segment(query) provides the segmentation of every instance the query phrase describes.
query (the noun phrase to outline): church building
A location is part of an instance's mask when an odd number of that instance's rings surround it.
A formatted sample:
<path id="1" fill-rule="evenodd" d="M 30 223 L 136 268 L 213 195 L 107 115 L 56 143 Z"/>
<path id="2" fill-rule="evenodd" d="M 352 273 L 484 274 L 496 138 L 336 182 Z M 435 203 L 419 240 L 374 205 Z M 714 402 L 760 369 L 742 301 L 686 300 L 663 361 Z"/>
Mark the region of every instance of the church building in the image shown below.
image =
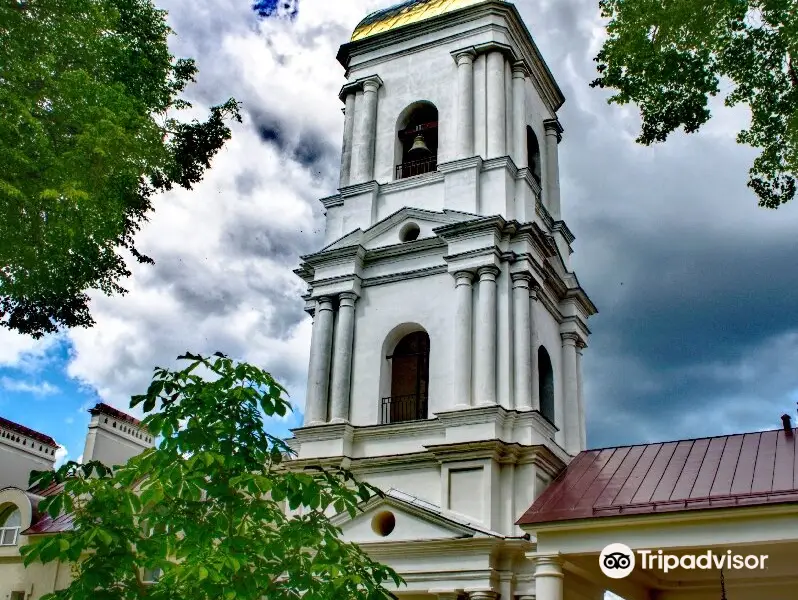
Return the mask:
<path id="1" fill-rule="evenodd" d="M 387 492 L 387 498 L 374 500 L 357 519 L 339 521 L 347 538 L 362 544 L 375 558 L 396 567 L 409 583 L 400 597 L 532 598 L 533 566 L 524 556 L 535 546 L 515 522 L 586 443 L 581 361 L 589 337 L 588 318 L 597 311 L 569 265 L 574 238 L 562 216 L 557 151 L 564 132 L 556 114 L 565 99 L 513 3 L 496 0 L 412 0 L 367 16 L 337 53 L 348 80 L 339 93 L 345 116 L 339 193 L 321 200 L 326 212 L 326 246 L 303 259 L 297 274 L 307 282 L 306 310 L 314 317 L 304 427 L 294 430 L 295 464 L 343 465 Z M 605 590 L 587 585 L 576 599 L 599 600 Z"/>
<path id="2" fill-rule="evenodd" d="M 321 200 L 326 212 L 326 246 L 303 259 L 297 273 L 307 283 L 306 310 L 314 318 L 304 426 L 293 431 L 294 465 L 342 466 L 387 492 L 385 498 L 372 498 L 357 517 L 335 516 L 345 538 L 361 545 L 374 558 L 394 568 L 408 584 L 395 591 L 401 600 L 600 600 L 608 589 L 628 600 L 757 600 L 764 593 L 770 600 L 795 600 L 798 578 L 798 446 L 789 416 L 780 430 L 587 451 L 581 361 L 589 337 L 588 318 L 598 312 L 570 267 L 574 238 L 566 224 L 567 204 L 560 199 L 558 150 L 564 131 L 556 114 L 565 99 L 513 3 L 500 0 L 409 0 L 367 16 L 337 54 L 348 81 L 339 92 L 345 115 L 339 193 Z M 707 569 L 670 568 L 644 561 L 651 554 L 677 561 L 709 552 L 743 562 L 742 570 L 711 563 Z M 639 559 L 622 578 L 602 572 L 604 553 L 617 542 Z"/>

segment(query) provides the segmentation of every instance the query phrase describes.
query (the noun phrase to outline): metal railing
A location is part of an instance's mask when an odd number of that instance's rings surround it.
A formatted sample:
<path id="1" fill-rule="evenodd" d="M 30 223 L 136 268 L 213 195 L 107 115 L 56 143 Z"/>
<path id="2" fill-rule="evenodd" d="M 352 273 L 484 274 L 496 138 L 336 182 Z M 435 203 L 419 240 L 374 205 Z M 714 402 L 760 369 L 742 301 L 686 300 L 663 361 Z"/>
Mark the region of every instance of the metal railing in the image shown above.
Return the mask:
<path id="1" fill-rule="evenodd" d="M 427 399 L 425 395 L 415 394 L 412 395 L 398 396 L 382 398 L 381 415 L 381 422 L 385 424 L 427 419 Z"/>
<path id="2" fill-rule="evenodd" d="M 403 164 L 396 165 L 396 179 L 401 179 L 423 174 L 436 171 L 437 167 L 437 157 L 434 156 L 429 158 L 421 160 L 402 163 Z"/>
<path id="3" fill-rule="evenodd" d="M 17 543 L 17 539 L 20 531 L 20 527 L 0 527 L 0 546 L 15 546 Z"/>

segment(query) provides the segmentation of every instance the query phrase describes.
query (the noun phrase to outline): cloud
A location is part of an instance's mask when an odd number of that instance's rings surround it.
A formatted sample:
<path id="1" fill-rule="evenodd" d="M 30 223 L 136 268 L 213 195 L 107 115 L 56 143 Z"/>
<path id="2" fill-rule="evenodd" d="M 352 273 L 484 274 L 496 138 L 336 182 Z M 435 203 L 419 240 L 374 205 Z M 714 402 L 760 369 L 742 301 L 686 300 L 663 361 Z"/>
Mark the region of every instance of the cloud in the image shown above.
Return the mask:
<path id="1" fill-rule="evenodd" d="M 59 388 L 47 382 L 33 382 L 13 379 L 9 377 L 0 377 L 0 387 L 9 392 L 27 393 L 36 396 L 45 396 L 57 394 L 60 391 Z"/>
<path id="2" fill-rule="evenodd" d="M 589 323 L 593 332 L 584 359 L 589 444 L 599 446 L 779 427 L 779 414 L 794 411 L 798 378 L 790 369 L 798 357 L 796 337 L 798 272 L 793 265 L 798 202 L 775 211 L 760 209 L 745 183 L 754 152 L 735 144 L 734 135 L 748 122 L 745 108 L 730 110 L 713 102 L 714 119 L 697 135 L 676 134 L 665 144 L 646 148 L 635 144 L 641 123 L 635 107 L 608 106 L 609 93 L 587 85 L 596 77 L 594 57 L 605 34 L 595 0 L 518 0 L 516 4 L 567 99 L 559 115 L 566 130 L 560 149 L 563 215 L 576 237 L 572 267 L 601 312 Z M 346 79 L 334 55 L 363 16 L 390 3 L 386 0 L 303 0 L 296 19 L 258 19 L 248 1 L 209 0 L 186 9 L 183 2 L 162 1 L 177 35 L 171 43 L 174 54 L 197 58 L 199 82 L 188 91 L 198 113 L 233 96 L 242 102 L 244 119 L 202 183 L 189 193 L 179 189 L 155 200 L 156 213 L 137 238 L 139 248 L 156 259 L 155 267 L 134 265 L 126 297 L 93 296 L 94 329 L 70 331 L 69 375 L 115 406 L 126 410 L 131 395 L 145 390 L 155 365 L 168 366 L 185 350 L 209 354 L 218 350 L 262 366 L 288 387 L 293 402 L 302 409 L 311 325 L 303 310 L 303 284 L 292 272 L 302 254 L 321 248 L 324 223 L 319 199 L 336 190 L 343 121 L 337 93 Z M 51 339 L 36 343 L 0 330 L 0 367 L 42 363 L 58 342 Z M 291 420 L 270 423 L 282 428 Z"/>
<path id="3" fill-rule="evenodd" d="M 60 466 L 64 463 L 68 457 L 68 451 L 66 447 L 62 445 L 59 445 L 55 453 L 55 465 L 54 465 L 57 470 Z"/>

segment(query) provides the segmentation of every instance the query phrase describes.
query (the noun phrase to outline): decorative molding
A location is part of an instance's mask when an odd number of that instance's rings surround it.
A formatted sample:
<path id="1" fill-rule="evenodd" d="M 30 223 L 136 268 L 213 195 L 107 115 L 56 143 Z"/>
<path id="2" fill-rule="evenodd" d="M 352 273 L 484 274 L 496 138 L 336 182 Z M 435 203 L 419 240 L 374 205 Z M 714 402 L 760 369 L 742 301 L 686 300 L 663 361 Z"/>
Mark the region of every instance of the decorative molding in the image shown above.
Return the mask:
<path id="1" fill-rule="evenodd" d="M 439 172 L 446 174 L 471 169 L 477 169 L 482 170 L 484 162 L 481 156 L 476 156 L 454 160 L 438 164 L 437 168 Z"/>
<path id="2" fill-rule="evenodd" d="M 560 143 L 562 139 L 562 135 L 564 132 L 564 130 L 558 119 L 556 118 L 544 120 L 543 124 L 545 132 L 547 135 L 552 131 L 557 137 L 557 142 Z"/>
<path id="3" fill-rule="evenodd" d="M 391 274 L 362 279 L 361 287 L 372 287 L 402 281 L 432 276 L 447 273 L 448 269 L 447 265 L 439 265 L 410 271 L 404 271 Z"/>
<path id="4" fill-rule="evenodd" d="M 320 199 L 319 201 L 325 209 L 329 209 L 335 207 L 344 205 L 344 200 L 340 193 Z"/>
<path id="5" fill-rule="evenodd" d="M 346 198 L 361 195 L 367 193 L 379 193 L 380 185 L 377 181 L 369 181 L 339 188 L 339 193 L 342 198 Z"/>
<path id="6" fill-rule="evenodd" d="M 383 184 L 379 184 L 379 192 L 384 195 L 416 188 L 421 187 L 425 187 L 432 183 L 444 182 L 444 175 L 438 167 L 438 170 L 423 174 L 392 181 Z"/>
<path id="7" fill-rule="evenodd" d="M 359 78 L 344 85 L 341 89 L 338 96 L 341 101 L 345 103 L 347 95 L 359 91 L 363 91 L 366 83 L 369 83 L 378 87 L 378 88 L 384 85 L 382 80 L 378 75 L 374 74 L 368 76 Z"/>
<path id="8" fill-rule="evenodd" d="M 514 5 L 503 1 L 491 0 L 470 7 L 421 21 L 342 45 L 336 58 L 349 73 L 352 55 L 378 54 L 381 58 L 368 60 L 357 65 L 361 69 L 387 59 L 422 52 L 430 48 L 453 44 L 460 40 L 472 39 L 476 35 L 483 33 L 503 34 L 508 37 L 520 52 L 518 58 L 526 63 L 530 71 L 530 80 L 551 114 L 555 114 L 565 101 L 563 93 L 545 62 L 518 10 Z M 418 39 L 422 34 L 438 33 L 463 23 L 473 23 L 481 18 L 495 15 L 505 16 L 505 26 L 491 23 L 451 35 L 444 35 L 435 40 L 398 51 L 386 56 L 385 50 L 407 40 Z"/>
<path id="9" fill-rule="evenodd" d="M 450 53 L 455 62 L 459 67 L 459 61 L 460 57 L 470 57 L 472 61 L 477 57 L 477 50 L 472 46 L 456 50 L 455 50 Z"/>
<path id="10" fill-rule="evenodd" d="M 575 241 L 575 237 L 568 227 L 564 221 L 560 220 L 554 222 L 551 228 L 553 233 L 560 233 L 568 244 L 569 246 Z"/>

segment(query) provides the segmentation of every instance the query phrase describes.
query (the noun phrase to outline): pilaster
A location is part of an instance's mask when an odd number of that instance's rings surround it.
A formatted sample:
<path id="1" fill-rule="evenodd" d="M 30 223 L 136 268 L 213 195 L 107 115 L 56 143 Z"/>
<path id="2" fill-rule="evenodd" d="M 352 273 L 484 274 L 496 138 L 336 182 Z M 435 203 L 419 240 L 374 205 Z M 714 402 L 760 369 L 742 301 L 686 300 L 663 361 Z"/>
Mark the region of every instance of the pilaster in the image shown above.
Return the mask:
<path id="1" fill-rule="evenodd" d="M 557 119 L 551 119 L 544 122 L 545 134 L 546 172 L 543 203 L 554 220 L 558 222 L 561 218 L 558 155 L 558 145 L 562 138 L 563 129 Z"/>
<path id="2" fill-rule="evenodd" d="M 532 362 L 530 302 L 530 287 L 533 277 L 528 273 L 521 272 L 512 274 L 513 300 L 513 330 L 514 352 L 514 405 L 519 410 L 532 410 L 532 375 L 531 368 Z"/>
<path id="3" fill-rule="evenodd" d="M 312 335 L 307 395 L 306 393 L 306 401 L 305 425 L 318 425 L 326 423 L 327 419 L 329 381 L 333 330 L 333 306 L 331 297 L 320 297 L 317 301 L 314 317 Z"/>
<path id="4" fill-rule="evenodd" d="M 471 384 L 472 366 L 472 349 L 473 274 L 467 271 L 459 271 L 454 274 L 456 303 L 454 342 L 455 353 L 454 408 L 459 409 L 470 407 L 472 402 Z"/>
<path id="5" fill-rule="evenodd" d="M 331 423 L 349 422 L 351 383 L 352 357 L 354 330 L 356 293 L 342 293 L 339 297 L 338 319 L 335 325 L 333 367 L 331 393 Z"/>
<path id="6" fill-rule="evenodd" d="M 475 380 L 475 394 L 480 405 L 489 405 L 496 404 L 497 384 L 496 380 L 497 364 L 497 291 L 496 280 L 500 272 L 498 268 L 493 266 L 481 267 L 477 272 L 479 280 L 479 290 L 477 314 L 476 341 L 476 362 L 474 366 Z"/>

